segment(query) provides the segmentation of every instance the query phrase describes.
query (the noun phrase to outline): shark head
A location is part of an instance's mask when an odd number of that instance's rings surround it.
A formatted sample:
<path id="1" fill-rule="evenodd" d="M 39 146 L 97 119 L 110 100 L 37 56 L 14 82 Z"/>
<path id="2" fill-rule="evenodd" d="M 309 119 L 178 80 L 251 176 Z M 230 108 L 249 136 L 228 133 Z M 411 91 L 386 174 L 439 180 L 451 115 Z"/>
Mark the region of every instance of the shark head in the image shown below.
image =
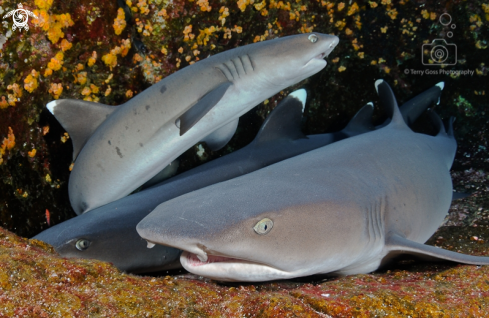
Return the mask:
<path id="1" fill-rule="evenodd" d="M 178 257 L 181 251 L 163 246 L 159 246 L 151 251 L 146 248 L 146 242 L 140 238 L 134 228 L 140 218 L 129 215 L 119 215 L 115 213 L 96 213 L 89 212 L 51 227 L 32 238 L 52 245 L 60 256 L 70 258 L 96 259 L 112 263 L 120 270 L 136 273 L 143 271 L 148 272 L 179 267 Z"/>
<path id="2" fill-rule="evenodd" d="M 361 255 L 365 240 L 354 233 L 363 232 L 365 227 L 363 218 L 353 217 L 359 213 L 359 206 L 349 202 L 339 202 L 334 199 L 324 202 L 314 202 L 320 194 L 286 193 L 278 199 L 302 201 L 298 207 L 285 207 L 280 202 L 276 202 L 264 191 L 262 200 L 258 200 L 254 203 L 247 201 L 245 192 L 241 198 L 236 197 L 241 191 L 231 191 L 235 187 L 228 181 L 225 188 L 216 189 L 212 186 L 167 202 L 159 206 L 136 226 L 138 233 L 149 242 L 149 246 L 161 244 L 184 250 L 180 260 L 184 268 L 192 273 L 222 281 L 265 281 L 311 275 L 326 267 L 333 271 L 351 263 L 351 255 Z M 347 219 L 351 220 L 347 229 L 338 228 L 337 224 Z M 337 255 L 329 260 L 325 255 Z"/>
<path id="3" fill-rule="evenodd" d="M 325 59 L 333 50 L 339 42 L 339 38 L 337 36 L 318 33 L 308 33 L 284 37 L 258 43 L 243 47 L 243 50 L 246 50 L 249 57 L 255 70 L 266 70 L 267 79 L 271 85 L 282 86 L 287 86 L 292 85 L 322 70 L 327 64 Z"/>

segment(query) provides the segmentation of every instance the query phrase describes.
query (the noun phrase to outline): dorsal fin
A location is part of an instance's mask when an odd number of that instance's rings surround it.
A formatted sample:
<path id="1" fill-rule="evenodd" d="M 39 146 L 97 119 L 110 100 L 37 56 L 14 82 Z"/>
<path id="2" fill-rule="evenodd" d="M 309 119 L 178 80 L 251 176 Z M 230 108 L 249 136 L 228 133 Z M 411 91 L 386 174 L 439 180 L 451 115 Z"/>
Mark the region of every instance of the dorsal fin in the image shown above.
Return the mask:
<path id="1" fill-rule="evenodd" d="M 405 122 L 410 127 L 416 119 L 429 107 L 433 104 L 439 105 L 441 93 L 444 87 L 444 82 L 439 82 L 439 83 L 427 90 L 411 99 L 400 106 L 400 110 Z"/>
<path id="2" fill-rule="evenodd" d="M 385 108 L 389 115 L 392 119 L 388 126 L 395 126 L 399 128 L 408 128 L 401 114 L 394 94 L 390 86 L 384 80 L 380 79 L 375 82 L 375 86 L 378 94 L 380 98 L 381 103 Z"/>
<path id="3" fill-rule="evenodd" d="M 374 107 L 372 102 L 369 102 L 359 110 L 349 122 L 345 128 L 340 131 L 349 137 L 361 134 L 367 132 L 371 131 L 375 128 L 372 124 L 372 116 Z"/>
<path id="4" fill-rule="evenodd" d="M 118 108 L 116 107 L 87 101 L 71 99 L 54 100 L 46 105 L 48 109 L 56 118 L 71 137 L 73 145 L 73 159 L 74 161 L 87 141 L 100 124 L 114 112 Z"/>
<path id="5" fill-rule="evenodd" d="M 444 125 L 441 119 L 437 113 L 433 111 L 429 113 L 430 118 L 434 125 L 435 129 L 435 130 L 439 131 L 437 133 L 437 135 L 446 135 L 446 133 Z"/>
<path id="6" fill-rule="evenodd" d="M 301 127 L 302 115 L 305 105 L 307 94 L 304 88 L 291 93 L 275 107 L 265 120 L 253 142 L 261 143 L 280 138 L 287 138 L 294 140 L 301 138 L 305 138 L 305 136 L 301 131 Z"/>

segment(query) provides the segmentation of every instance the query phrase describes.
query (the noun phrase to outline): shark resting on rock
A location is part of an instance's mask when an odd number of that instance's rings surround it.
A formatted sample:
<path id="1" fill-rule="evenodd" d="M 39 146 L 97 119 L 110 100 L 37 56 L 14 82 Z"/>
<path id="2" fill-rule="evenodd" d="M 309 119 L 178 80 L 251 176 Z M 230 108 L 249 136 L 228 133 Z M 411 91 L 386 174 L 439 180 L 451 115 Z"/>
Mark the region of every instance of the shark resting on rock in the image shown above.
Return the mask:
<path id="1" fill-rule="evenodd" d="M 252 172 L 277 162 L 355 135 L 371 131 L 372 102 L 365 105 L 353 118 L 344 129 L 339 132 L 305 136 L 300 129 L 306 98 L 306 91 L 302 89 L 292 93 L 278 104 L 267 117 L 254 140 L 248 146 L 183 173 L 150 188 L 115 201 L 54 226 L 33 237 L 52 245 L 61 256 L 99 259 L 113 263 L 116 267 L 127 272 L 142 273 L 173 269 L 181 267 L 179 259 L 181 251 L 175 248 L 159 245 L 151 249 L 146 249 L 146 242 L 136 233 L 136 225 L 161 203 L 198 189 Z M 414 120 L 429 107 L 439 101 L 444 83 L 440 83 L 403 104 L 400 108 L 404 118 Z"/>
<path id="2" fill-rule="evenodd" d="M 72 207 L 78 215 L 126 196 L 164 169 L 176 158 L 199 141 L 205 141 L 213 151 L 219 149 L 230 140 L 236 129 L 239 117 L 266 99 L 322 70 L 327 64 L 324 58 L 330 54 L 339 41 L 338 36 L 308 33 L 284 37 L 235 48 L 209 57 L 172 74 L 120 106 L 115 107 L 79 100 L 58 100 L 48 103 L 47 107 L 73 138 L 75 164 L 69 179 L 69 196 Z"/>
<path id="3" fill-rule="evenodd" d="M 448 211 L 452 198 L 452 183 L 449 171 L 454 158 L 457 145 L 453 134 L 452 121 L 447 134 L 439 117 L 433 111 L 432 116 L 439 133 L 435 136 L 415 133 L 407 126 L 400 113 L 393 92 L 386 82 L 378 80 L 375 85 L 382 103 L 392 109 L 393 116 L 391 122 L 383 128 L 340 141 L 274 164 L 254 172 L 189 193 L 161 204 L 137 225 L 137 231 L 150 245 L 161 244 L 182 249 L 181 263 L 189 272 L 222 281 L 265 281 L 307 276 L 317 274 L 347 275 L 374 271 L 400 254 L 410 254 L 431 260 L 446 260 L 468 264 L 489 265 L 489 258 L 466 255 L 422 244 L 438 229 Z"/>

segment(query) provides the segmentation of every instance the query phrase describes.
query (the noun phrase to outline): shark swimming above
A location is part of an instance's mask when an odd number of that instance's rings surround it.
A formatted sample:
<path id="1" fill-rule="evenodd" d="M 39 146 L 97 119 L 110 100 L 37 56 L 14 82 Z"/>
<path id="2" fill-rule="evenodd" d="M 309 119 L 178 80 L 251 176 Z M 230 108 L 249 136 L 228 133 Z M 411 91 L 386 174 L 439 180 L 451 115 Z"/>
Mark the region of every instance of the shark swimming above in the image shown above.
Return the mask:
<path id="1" fill-rule="evenodd" d="M 53 246 L 62 257 L 92 258 L 113 263 L 120 270 L 135 273 L 146 273 L 172 269 L 180 267 L 180 250 L 168 246 L 158 245 L 151 249 L 146 248 L 147 242 L 140 237 L 136 230 L 136 225 L 155 208 L 162 203 L 186 193 L 249 173 L 274 163 L 328 144 L 372 130 L 371 118 L 373 109 L 371 102 L 364 106 L 353 118 L 344 129 L 339 132 L 305 136 L 300 129 L 306 98 L 306 91 L 302 89 L 290 94 L 275 107 L 263 123 L 255 139 L 248 145 L 232 153 L 209 162 L 174 177 L 153 187 L 120 199 L 49 228 L 34 237 Z M 443 85 L 437 85 L 418 95 L 401 106 L 403 117 L 415 119 L 432 104 L 436 103 L 439 98 Z"/>
<path id="2" fill-rule="evenodd" d="M 321 274 L 345 275 L 371 272 L 384 265 L 400 254 L 410 254 L 430 259 L 439 259 L 471 264 L 489 264 L 489 258 L 461 254 L 422 244 L 435 232 L 447 213 L 452 199 L 452 183 L 449 171 L 455 155 L 456 145 L 451 124 L 447 134 L 437 114 L 432 115 L 439 130 L 436 136 L 415 133 L 408 128 L 400 113 L 392 91 L 384 80 L 377 80 L 376 87 L 382 102 L 392 108 L 393 118 L 388 125 L 380 129 L 340 141 L 274 164 L 254 172 L 183 195 L 160 205 L 137 225 L 138 233 L 151 244 L 161 244 L 182 249 L 181 263 L 189 272 L 222 281 L 265 281 Z"/>
<path id="3" fill-rule="evenodd" d="M 73 138 L 75 163 L 69 179 L 69 193 L 71 205 L 78 215 L 126 196 L 164 169 L 176 158 L 199 141 L 205 141 L 213 151 L 221 148 L 230 140 L 236 129 L 239 117 L 266 99 L 286 88 L 322 70 L 326 65 L 325 57 L 329 55 L 338 43 L 339 37 L 317 33 L 310 33 L 284 37 L 243 46 L 208 57 L 165 78 L 120 106 L 114 107 L 78 100 L 58 100 L 48 103 L 47 107 Z"/>

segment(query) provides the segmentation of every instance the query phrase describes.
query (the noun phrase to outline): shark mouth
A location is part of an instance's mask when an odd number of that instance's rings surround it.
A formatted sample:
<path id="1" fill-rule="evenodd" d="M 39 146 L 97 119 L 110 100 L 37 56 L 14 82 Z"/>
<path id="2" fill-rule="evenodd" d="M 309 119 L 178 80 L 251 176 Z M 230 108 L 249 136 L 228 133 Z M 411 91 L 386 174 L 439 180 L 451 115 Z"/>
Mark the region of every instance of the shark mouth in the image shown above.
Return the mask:
<path id="1" fill-rule="evenodd" d="M 267 265 L 260 264 L 245 260 L 219 256 L 207 255 L 207 261 L 201 261 L 196 254 L 184 250 L 180 257 L 180 261 L 183 267 L 188 271 L 194 274 L 221 281 L 234 281 L 249 282 L 266 281 L 282 279 L 286 279 L 299 276 L 297 274 L 280 270 Z"/>
<path id="2" fill-rule="evenodd" d="M 188 254 L 186 258 L 187 261 L 189 266 L 201 266 L 213 263 L 218 263 L 225 262 L 230 263 L 243 262 L 243 260 L 241 260 L 233 258 L 223 257 L 221 256 L 207 255 L 207 261 L 201 261 L 196 254 L 195 254 L 188 252 Z"/>

